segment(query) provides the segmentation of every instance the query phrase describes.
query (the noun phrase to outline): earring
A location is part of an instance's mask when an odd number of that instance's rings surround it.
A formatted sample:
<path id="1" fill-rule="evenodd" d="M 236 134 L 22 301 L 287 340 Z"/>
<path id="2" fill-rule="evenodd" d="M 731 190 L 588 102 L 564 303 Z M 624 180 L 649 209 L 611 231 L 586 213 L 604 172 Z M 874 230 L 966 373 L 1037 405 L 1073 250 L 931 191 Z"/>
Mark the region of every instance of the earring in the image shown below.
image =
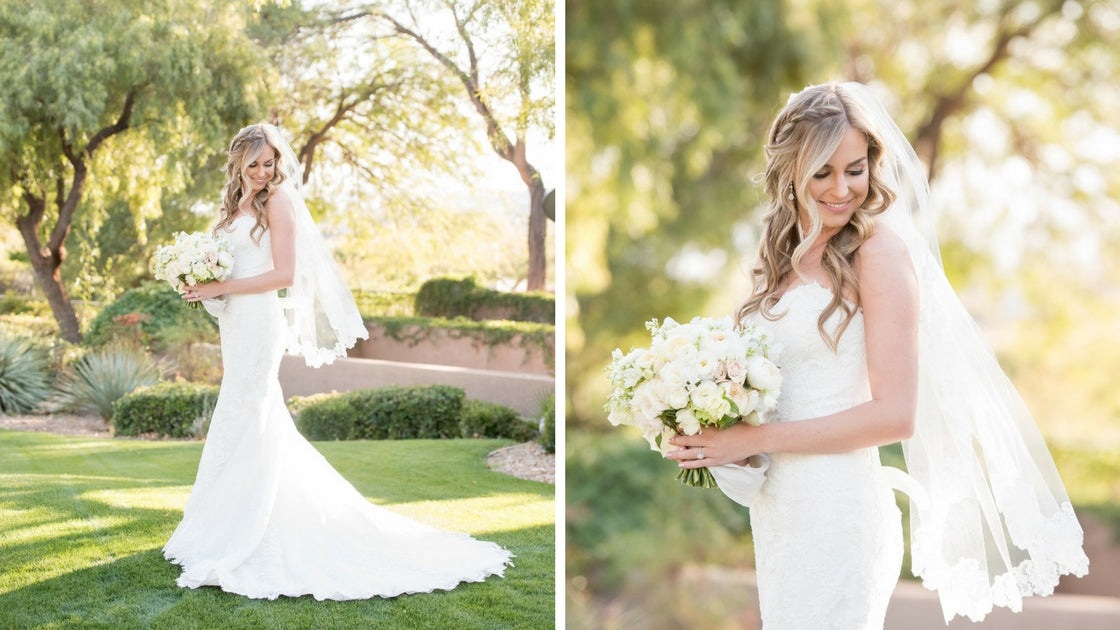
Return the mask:
<path id="1" fill-rule="evenodd" d="M 791 201 L 795 200 L 794 188 L 794 184 L 791 182 L 789 185 L 788 199 Z"/>

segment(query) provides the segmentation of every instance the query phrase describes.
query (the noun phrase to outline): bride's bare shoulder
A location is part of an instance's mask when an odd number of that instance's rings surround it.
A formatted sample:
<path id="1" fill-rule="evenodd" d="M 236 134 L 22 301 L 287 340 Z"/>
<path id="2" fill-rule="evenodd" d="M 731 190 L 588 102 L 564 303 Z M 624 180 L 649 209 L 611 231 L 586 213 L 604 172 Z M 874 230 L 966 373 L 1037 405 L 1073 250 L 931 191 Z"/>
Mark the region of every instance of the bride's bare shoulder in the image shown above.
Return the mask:
<path id="1" fill-rule="evenodd" d="M 914 273 L 911 259 L 905 243 L 895 232 L 881 222 L 876 222 L 875 229 L 872 235 L 860 245 L 855 262 L 855 268 L 861 287 L 866 287 L 874 291 L 880 289 L 891 289 L 896 290 L 901 287 L 910 287 L 914 281 Z"/>

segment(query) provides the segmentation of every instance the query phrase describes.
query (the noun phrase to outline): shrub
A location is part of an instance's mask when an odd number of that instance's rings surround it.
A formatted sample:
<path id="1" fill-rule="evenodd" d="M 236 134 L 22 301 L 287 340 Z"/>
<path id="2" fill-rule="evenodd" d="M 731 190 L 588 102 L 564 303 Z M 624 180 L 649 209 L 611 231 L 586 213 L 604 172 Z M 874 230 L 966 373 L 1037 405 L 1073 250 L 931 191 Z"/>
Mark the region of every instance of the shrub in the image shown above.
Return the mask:
<path id="1" fill-rule="evenodd" d="M 355 426 L 357 422 L 357 413 L 348 396 L 333 394 L 311 402 L 306 402 L 304 407 L 298 412 L 296 423 L 297 429 L 310 440 L 343 440 L 354 439 Z"/>
<path id="2" fill-rule="evenodd" d="M 415 298 L 415 315 L 420 316 L 449 318 L 463 317 L 475 320 L 508 320 L 547 323 L 555 323 L 555 300 L 553 296 L 543 293 L 513 293 L 497 291 L 477 286 L 473 277 L 461 278 L 437 278 L 429 280 L 422 285 Z"/>
<path id="3" fill-rule="evenodd" d="M 514 409 L 498 404 L 479 400 L 467 400 L 463 407 L 460 422 L 460 435 L 465 438 L 487 437 L 492 438 L 507 438 L 522 442 L 530 440 L 535 437 L 536 431 L 532 425 L 521 418 Z"/>
<path id="4" fill-rule="evenodd" d="M 459 421 L 466 394 L 461 388 L 442 385 L 421 385 L 417 386 L 393 386 L 367 390 L 358 390 L 347 394 L 356 413 L 356 422 L 353 437 L 359 439 L 453 438 L 459 436 Z"/>
<path id="5" fill-rule="evenodd" d="M 160 369 L 154 359 L 142 350 L 125 346 L 112 346 L 88 352 L 63 370 L 56 384 L 57 392 L 48 403 L 57 410 L 92 410 L 108 421 L 112 416 L 112 405 L 116 400 L 138 388 L 155 384 L 161 379 Z"/>
<path id="6" fill-rule="evenodd" d="M 420 385 L 416 386 L 395 386 L 355 391 L 339 394 L 324 395 L 317 400 L 293 399 L 292 403 L 298 408 L 297 427 L 303 435 L 313 440 L 441 438 L 451 438 L 460 436 L 459 422 L 465 397 L 462 389 L 441 385 Z"/>
<path id="7" fill-rule="evenodd" d="M 163 350 L 171 338 L 180 339 L 186 334 L 199 341 L 216 341 L 217 325 L 215 320 L 203 310 L 188 308 L 175 290 L 165 283 L 149 283 L 125 292 L 112 303 L 100 311 L 91 323 L 83 342 L 90 347 L 100 347 L 122 339 L 139 343 L 157 350 Z"/>
<path id="8" fill-rule="evenodd" d="M 556 413 L 555 400 L 555 395 L 551 394 L 542 401 L 540 411 L 540 434 L 537 441 L 545 450 L 548 453 L 555 453 L 555 417 Z"/>
<path id="9" fill-rule="evenodd" d="M 51 312 L 49 306 L 45 301 L 29 299 L 10 292 L 0 298 L 0 314 L 6 315 L 15 314 L 23 314 L 42 317 L 51 317 Z"/>
<path id="10" fill-rule="evenodd" d="M 187 382 L 162 382 L 151 386 L 140 388 L 118 399 L 112 406 L 112 424 L 115 434 L 132 436 L 147 433 L 155 433 L 161 436 L 180 437 L 201 436 L 205 434 L 220 390 L 217 386 Z"/>
<path id="11" fill-rule="evenodd" d="M 32 410 L 50 394 L 49 373 L 50 358 L 46 350 L 29 338 L 0 333 L 0 413 L 24 413 Z"/>

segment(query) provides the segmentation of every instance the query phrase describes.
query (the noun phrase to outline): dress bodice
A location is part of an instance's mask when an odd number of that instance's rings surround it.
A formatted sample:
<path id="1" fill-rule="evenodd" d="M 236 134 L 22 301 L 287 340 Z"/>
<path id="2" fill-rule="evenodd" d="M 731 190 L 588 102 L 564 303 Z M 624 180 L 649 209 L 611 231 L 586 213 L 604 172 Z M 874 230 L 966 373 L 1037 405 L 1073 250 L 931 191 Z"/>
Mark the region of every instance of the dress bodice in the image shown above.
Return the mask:
<path id="1" fill-rule="evenodd" d="M 240 213 L 231 224 L 218 232 L 229 240 L 234 261 L 233 271 L 231 277 L 236 279 L 253 276 L 267 271 L 273 268 L 271 244 L 271 231 L 266 229 L 260 234 L 259 243 L 255 241 L 251 233 L 255 223 L 255 219 L 252 215 Z"/>
<path id="2" fill-rule="evenodd" d="M 782 296 L 774 310 L 785 315 L 774 321 L 769 321 L 755 313 L 752 320 L 782 348 L 778 363 L 782 371 L 783 383 L 776 412 L 778 421 L 794 421 L 830 414 L 870 400 L 862 310 L 858 309 L 840 339 L 835 352 L 828 347 L 818 328 L 819 316 L 832 298 L 831 291 L 818 283 L 810 282 L 790 289 Z M 826 323 L 825 329 L 832 335 L 842 321 L 843 313 L 837 310 Z"/>

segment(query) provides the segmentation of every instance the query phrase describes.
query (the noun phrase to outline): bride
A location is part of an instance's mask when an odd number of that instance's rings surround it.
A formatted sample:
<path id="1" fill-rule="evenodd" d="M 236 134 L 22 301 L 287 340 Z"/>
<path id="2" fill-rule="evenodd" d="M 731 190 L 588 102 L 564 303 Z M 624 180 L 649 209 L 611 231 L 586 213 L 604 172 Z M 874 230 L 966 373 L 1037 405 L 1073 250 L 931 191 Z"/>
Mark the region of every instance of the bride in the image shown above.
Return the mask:
<path id="1" fill-rule="evenodd" d="M 230 280 L 194 286 L 183 295 L 190 302 L 202 301 L 219 319 L 224 375 L 196 478 L 182 521 L 164 548 L 165 557 L 183 568 L 177 583 L 183 587 L 214 586 L 252 598 L 311 595 L 318 599 L 349 600 L 452 589 L 459 583 L 503 574 L 512 554 L 496 544 L 478 541 L 465 534 L 442 532 L 369 503 L 295 429 L 280 388 L 277 371 L 285 349 L 302 354 L 312 367 L 333 361 L 367 333 L 348 288 L 301 199 L 298 161 L 276 126 L 260 124 L 243 128 L 229 145 L 225 193 L 215 233 L 229 238 L 235 263 Z M 276 290 L 285 288 L 288 294 L 281 299 Z"/>
<path id="2" fill-rule="evenodd" d="M 1087 573 L 1081 530 L 1046 447 L 1025 408 L 944 277 L 932 231 L 925 172 L 902 134 L 865 85 L 847 83 L 812 86 L 791 97 L 770 128 L 764 182 L 769 201 L 751 295 L 739 310 L 739 320 L 754 322 L 781 346 L 782 394 L 774 419 L 755 428 L 745 423 L 672 441 L 681 449 L 669 454 L 685 468 L 709 466 L 727 495 L 750 508 L 762 620 L 768 630 L 882 628 L 887 606 L 899 574 L 903 550 L 901 522 L 892 487 L 911 495 L 911 565 L 926 587 L 938 590 L 946 623 L 958 613 L 980 621 L 995 605 L 1020 610 L 1022 596 L 1051 594 L 1061 575 Z M 880 465 L 877 446 L 902 441 L 909 474 Z M 768 452 L 770 465 L 759 488 L 758 470 L 741 464 L 746 457 Z"/>

